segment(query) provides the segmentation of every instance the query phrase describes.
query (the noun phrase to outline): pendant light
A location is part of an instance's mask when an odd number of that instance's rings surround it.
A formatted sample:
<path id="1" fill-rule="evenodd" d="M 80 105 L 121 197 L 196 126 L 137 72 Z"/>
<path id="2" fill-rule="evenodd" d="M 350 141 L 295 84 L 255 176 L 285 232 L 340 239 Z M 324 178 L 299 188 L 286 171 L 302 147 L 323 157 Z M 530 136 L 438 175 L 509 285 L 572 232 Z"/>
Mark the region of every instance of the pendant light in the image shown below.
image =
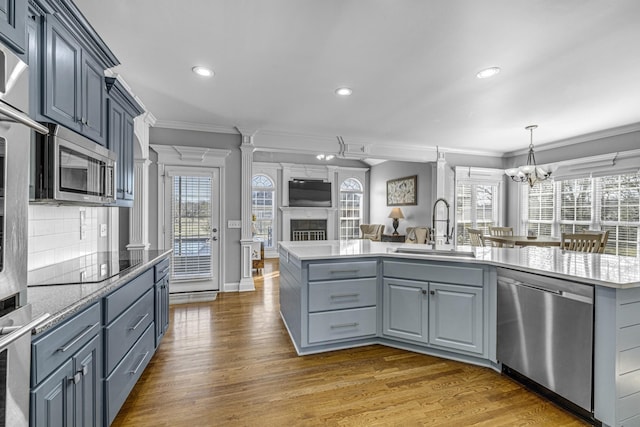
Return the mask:
<path id="1" fill-rule="evenodd" d="M 533 187 L 537 182 L 547 180 L 551 175 L 551 171 L 546 170 L 541 167 L 537 166 L 533 146 L 533 130 L 537 128 L 537 125 L 531 125 L 524 128 L 530 131 L 530 142 L 528 156 L 526 165 L 515 168 L 506 169 L 505 172 L 514 182 L 528 183 L 530 187 Z"/>

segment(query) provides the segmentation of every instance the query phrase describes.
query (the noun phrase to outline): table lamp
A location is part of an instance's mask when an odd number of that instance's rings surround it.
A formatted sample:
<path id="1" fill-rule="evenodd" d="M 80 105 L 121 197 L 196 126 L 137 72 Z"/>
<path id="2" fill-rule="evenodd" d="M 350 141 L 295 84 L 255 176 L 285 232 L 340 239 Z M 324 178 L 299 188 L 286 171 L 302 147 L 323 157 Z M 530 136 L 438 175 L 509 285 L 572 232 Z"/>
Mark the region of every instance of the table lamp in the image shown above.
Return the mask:
<path id="1" fill-rule="evenodd" d="M 397 229 L 399 224 L 399 219 L 404 218 L 404 216 L 401 209 L 399 208 L 392 208 L 392 210 L 389 215 L 388 217 L 393 219 L 393 221 L 392 225 L 394 229 L 393 233 L 391 234 L 395 235 L 398 235 Z"/>

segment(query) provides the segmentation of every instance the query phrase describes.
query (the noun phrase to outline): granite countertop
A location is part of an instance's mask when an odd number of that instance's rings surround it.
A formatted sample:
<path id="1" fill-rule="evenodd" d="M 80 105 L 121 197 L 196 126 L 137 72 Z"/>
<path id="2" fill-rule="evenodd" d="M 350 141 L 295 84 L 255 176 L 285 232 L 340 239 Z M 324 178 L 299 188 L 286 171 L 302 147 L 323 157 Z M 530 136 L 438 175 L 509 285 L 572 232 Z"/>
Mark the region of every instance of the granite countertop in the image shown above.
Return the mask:
<path id="1" fill-rule="evenodd" d="M 569 251 L 564 251 L 558 248 L 529 246 L 520 248 L 501 248 L 483 247 L 477 248 L 466 246 L 455 248 L 460 252 L 473 252 L 474 257 L 456 256 L 431 255 L 427 253 L 398 253 L 397 249 L 428 249 L 431 245 L 379 242 L 364 240 L 333 241 L 279 242 L 280 247 L 296 258 L 302 261 L 309 260 L 345 258 L 352 257 L 383 257 L 474 263 L 497 266 L 595 285 L 617 288 L 628 288 L 640 286 L 640 259 L 635 257 L 627 257 L 602 254 L 592 254 Z"/>
<path id="2" fill-rule="evenodd" d="M 136 266 L 103 281 L 90 283 L 56 284 L 34 286 L 30 284 L 27 290 L 28 300 L 32 307 L 32 313 L 33 319 L 45 313 L 51 314 L 49 318 L 34 328 L 34 334 L 38 334 L 48 329 L 87 307 L 101 298 L 129 281 L 164 257 L 170 254 L 172 250 L 138 250 L 120 253 L 122 257 L 127 257 L 138 262 Z"/>

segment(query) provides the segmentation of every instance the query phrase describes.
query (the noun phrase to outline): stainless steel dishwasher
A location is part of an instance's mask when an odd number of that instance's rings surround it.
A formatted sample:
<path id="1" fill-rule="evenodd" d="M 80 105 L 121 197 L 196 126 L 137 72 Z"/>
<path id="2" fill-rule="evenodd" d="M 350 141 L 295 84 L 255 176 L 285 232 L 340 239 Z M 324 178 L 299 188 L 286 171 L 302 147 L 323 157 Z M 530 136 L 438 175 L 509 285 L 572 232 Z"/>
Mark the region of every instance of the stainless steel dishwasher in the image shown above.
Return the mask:
<path id="1" fill-rule="evenodd" d="M 511 370 L 527 378 L 562 397 L 587 412 L 582 416 L 593 417 L 592 379 L 593 375 L 593 334 L 594 290 L 592 286 L 537 275 L 498 268 L 497 359 L 503 364 L 503 373 L 512 374 Z"/>

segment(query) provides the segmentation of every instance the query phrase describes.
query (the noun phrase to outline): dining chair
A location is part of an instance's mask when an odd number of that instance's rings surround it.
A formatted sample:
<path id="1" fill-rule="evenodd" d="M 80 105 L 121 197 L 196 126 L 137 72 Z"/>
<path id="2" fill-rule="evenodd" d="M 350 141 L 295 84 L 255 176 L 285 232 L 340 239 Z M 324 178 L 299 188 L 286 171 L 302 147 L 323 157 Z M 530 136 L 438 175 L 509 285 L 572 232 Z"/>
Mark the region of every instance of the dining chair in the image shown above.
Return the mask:
<path id="1" fill-rule="evenodd" d="M 514 236 L 513 227 L 507 227 L 489 226 L 489 234 L 492 236 Z M 493 247 L 513 247 L 513 244 L 504 244 L 497 242 L 491 242 Z"/>
<path id="2" fill-rule="evenodd" d="M 360 229 L 362 233 L 362 239 L 368 239 L 372 241 L 380 241 L 385 227 L 385 225 L 381 224 L 361 224 Z"/>
<path id="3" fill-rule="evenodd" d="M 469 228 L 468 231 L 471 243 L 471 246 L 477 247 L 480 246 L 480 247 L 485 246 L 484 244 L 484 240 L 482 231 L 477 229 L 473 229 Z"/>
<path id="4" fill-rule="evenodd" d="M 591 234 L 597 235 L 601 237 L 599 250 L 596 252 L 600 253 L 604 253 L 608 240 L 609 234 L 609 230 L 605 231 L 595 230 L 586 230 L 582 233 Z"/>
<path id="5" fill-rule="evenodd" d="M 601 250 L 602 234 L 584 232 L 575 234 L 563 233 L 561 235 L 561 249 L 573 251 L 593 253 L 600 253 Z"/>

